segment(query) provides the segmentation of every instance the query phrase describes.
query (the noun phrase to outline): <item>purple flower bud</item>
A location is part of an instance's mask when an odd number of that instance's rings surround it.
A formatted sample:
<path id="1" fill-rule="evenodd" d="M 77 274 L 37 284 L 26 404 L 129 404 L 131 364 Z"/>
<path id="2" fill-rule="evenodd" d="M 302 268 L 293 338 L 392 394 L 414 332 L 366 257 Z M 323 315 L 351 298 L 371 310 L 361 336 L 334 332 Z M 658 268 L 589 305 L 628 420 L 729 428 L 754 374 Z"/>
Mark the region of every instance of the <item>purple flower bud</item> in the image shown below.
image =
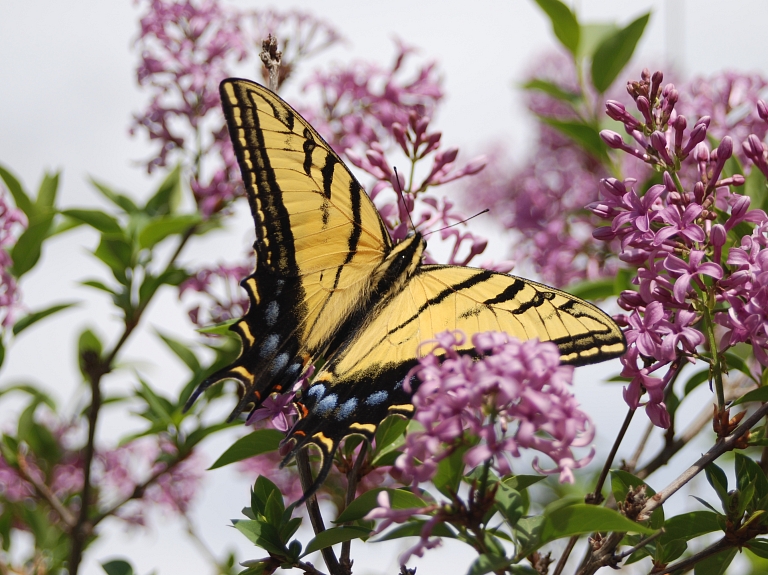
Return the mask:
<path id="1" fill-rule="evenodd" d="M 694 156 L 697 162 L 707 163 L 710 159 L 710 154 L 709 149 L 706 143 L 700 143 L 696 148 L 694 152 Z"/>
<path id="2" fill-rule="evenodd" d="M 606 114 L 612 119 L 623 122 L 623 119 L 626 113 L 626 109 L 624 105 L 619 102 L 615 100 L 606 100 Z"/>
<path id="3" fill-rule="evenodd" d="M 663 180 L 664 184 L 668 191 L 672 192 L 677 191 L 677 187 L 672 177 L 669 172 L 665 171 L 663 174 Z"/>
<path id="4" fill-rule="evenodd" d="M 613 196 L 620 197 L 627 193 L 627 189 L 624 182 L 615 178 L 604 178 L 600 180 L 601 186 L 605 192 Z"/>
<path id="5" fill-rule="evenodd" d="M 662 160 L 668 165 L 673 165 L 673 161 L 667 149 L 666 144 L 666 140 L 665 135 L 658 131 L 654 131 L 651 135 L 651 143 L 653 147 L 659 154 Z"/>
<path id="6" fill-rule="evenodd" d="M 694 188 L 693 187 L 695 201 L 699 204 L 703 203 L 705 190 L 704 185 L 701 181 L 695 183 Z"/>
<path id="7" fill-rule="evenodd" d="M 696 124 L 691 132 L 689 139 L 682 152 L 683 157 L 685 157 L 699 144 L 706 138 L 707 130 L 707 125 L 700 121 Z"/>
<path id="8" fill-rule="evenodd" d="M 613 240 L 618 235 L 613 230 L 611 226 L 603 226 L 595 229 L 592 234 L 593 238 L 598 240 L 607 242 Z M 602 217 L 606 218 L 610 217 L 611 213 L 609 212 L 604 215 L 601 214 L 594 209 L 593 212 Z"/>
<path id="9" fill-rule="evenodd" d="M 632 290 L 623 290 L 619 297 L 619 302 L 623 309 L 629 310 L 645 307 L 646 303 L 639 292 Z"/>
<path id="10" fill-rule="evenodd" d="M 399 122 L 393 123 L 391 128 L 393 136 L 402 149 L 406 155 L 410 155 L 408 148 L 408 144 L 405 133 L 405 129 Z"/>
<path id="11" fill-rule="evenodd" d="M 709 127 L 711 119 L 710 116 L 702 116 L 697 123 L 698 124 L 702 124 L 707 128 Z"/>
<path id="12" fill-rule="evenodd" d="M 727 237 L 727 233 L 724 226 L 721 224 L 715 224 L 712 228 L 710 235 L 710 240 L 713 246 L 717 248 L 721 248 L 725 243 Z"/>
<path id="13" fill-rule="evenodd" d="M 636 101 L 638 109 L 643 116 L 647 125 L 652 126 L 653 122 L 651 114 L 651 109 L 649 101 L 645 96 L 639 96 Z"/>
<path id="14" fill-rule="evenodd" d="M 623 149 L 624 145 L 625 145 L 621 136 L 617 132 L 610 130 L 601 130 L 600 135 L 603 140 L 610 148 L 617 149 Z"/>
<path id="15" fill-rule="evenodd" d="M 730 158 L 733 152 L 733 142 L 731 136 L 725 136 L 720 143 L 717 149 L 718 155 L 718 162 L 725 162 L 729 158 Z"/>
<path id="16" fill-rule="evenodd" d="M 650 94 L 652 98 L 657 98 L 659 88 L 663 80 L 663 74 L 660 70 L 653 73 L 651 80 L 651 89 Z"/>
<path id="17" fill-rule="evenodd" d="M 684 132 L 687 126 L 687 121 L 684 115 L 680 115 L 673 121 L 673 126 L 675 133 L 674 144 L 676 152 L 680 155 L 681 151 L 682 143 Z"/>
<path id="18" fill-rule="evenodd" d="M 731 157 L 733 150 L 733 142 L 730 136 L 724 136 L 716 150 L 717 154 L 716 159 L 716 164 L 713 170 L 707 189 L 712 189 L 717 181 L 725 165 L 725 162 Z"/>
<path id="19" fill-rule="evenodd" d="M 756 104 L 758 114 L 760 118 L 766 122 L 768 122 L 768 107 L 763 100 L 758 100 Z"/>
<path id="20" fill-rule="evenodd" d="M 623 251 L 619 256 L 620 260 L 631 265 L 639 266 L 647 262 L 651 254 L 647 250 L 639 249 L 629 249 Z"/>

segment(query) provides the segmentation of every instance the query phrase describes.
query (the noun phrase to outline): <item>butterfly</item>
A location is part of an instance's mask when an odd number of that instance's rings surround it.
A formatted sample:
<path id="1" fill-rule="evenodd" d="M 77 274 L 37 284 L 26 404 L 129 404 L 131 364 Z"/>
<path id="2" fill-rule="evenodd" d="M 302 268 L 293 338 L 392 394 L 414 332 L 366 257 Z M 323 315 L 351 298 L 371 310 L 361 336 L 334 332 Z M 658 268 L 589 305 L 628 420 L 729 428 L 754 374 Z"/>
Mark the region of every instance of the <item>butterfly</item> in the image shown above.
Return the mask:
<path id="1" fill-rule="evenodd" d="M 251 301 L 247 313 L 231 326 L 243 342 L 239 358 L 201 383 L 188 401 L 188 407 L 210 385 L 229 378 L 239 382 L 242 395 L 229 419 L 248 409 L 255 410 L 270 394 L 290 391 L 308 367 L 324 357 L 325 362 L 295 403 L 300 417 L 286 439 L 295 442 L 286 462 L 299 450 L 314 444 L 323 456 L 320 471 L 304 498 L 313 493 L 329 473 L 335 451 L 343 438 L 357 433 L 371 441 L 378 426 L 388 415 L 412 416 L 411 396 L 403 388 L 404 379 L 418 362 L 419 344 L 445 330 L 461 330 L 467 334 L 501 330 L 523 340 L 538 338 L 556 343 L 564 363 L 582 365 L 617 357 L 625 351 L 625 337 L 611 318 L 595 306 L 559 290 L 529 280 L 481 269 L 421 263 L 427 243 L 418 231 L 394 245 L 377 209 L 343 161 L 306 120 L 276 94 L 256 83 L 241 79 L 226 79 L 220 85 L 222 105 L 256 228 L 256 270 L 241 282 Z"/>

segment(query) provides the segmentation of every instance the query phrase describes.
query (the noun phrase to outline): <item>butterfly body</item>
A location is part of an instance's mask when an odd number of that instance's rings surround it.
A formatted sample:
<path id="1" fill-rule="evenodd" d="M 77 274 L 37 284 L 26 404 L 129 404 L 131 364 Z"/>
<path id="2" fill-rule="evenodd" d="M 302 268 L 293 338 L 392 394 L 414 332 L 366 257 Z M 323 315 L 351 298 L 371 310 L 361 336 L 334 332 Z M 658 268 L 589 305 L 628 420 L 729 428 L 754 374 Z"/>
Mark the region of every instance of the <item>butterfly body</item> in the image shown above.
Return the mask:
<path id="1" fill-rule="evenodd" d="M 296 442 L 290 455 L 308 445 L 317 445 L 323 456 L 322 468 L 310 492 L 316 489 L 330 469 L 333 453 L 343 437 L 358 433 L 371 440 L 379 423 L 390 414 L 411 416 L 410 394 L 403 389 L 404 378 L 418 361 L 419 344 L 445 330 L 461 330 L 468 334 L 501 330 L 521 339 L 537 338 L 558 344 L 563 362 L 580 365 L 619 356 L 625 349 L 624 337 L 614 322 L 599 308 L 554 288 L 514 276 L 473 268 L 421 264 L 426 243 L 418 231 L 395 245 L 371 200 L 332 148 L 294 109 L 266 88 L 247 80 L 229 79 L 220 84 L 223 107 L 256 226 L 256 270 L 241 283 L 249 294 L 250 306 L 246 315 L 232 326 L 244 343 L 237 361 L 203 381 L 190 399 L 189 404 L 207 387 L 226 378 L 239 381 L 243 394 L 231 417 L 260 405 L 271 393 L 289 390 L 309 365 L 323 358 L 325 363 L 296 403 L 301 417 L 288 436 Z"/>

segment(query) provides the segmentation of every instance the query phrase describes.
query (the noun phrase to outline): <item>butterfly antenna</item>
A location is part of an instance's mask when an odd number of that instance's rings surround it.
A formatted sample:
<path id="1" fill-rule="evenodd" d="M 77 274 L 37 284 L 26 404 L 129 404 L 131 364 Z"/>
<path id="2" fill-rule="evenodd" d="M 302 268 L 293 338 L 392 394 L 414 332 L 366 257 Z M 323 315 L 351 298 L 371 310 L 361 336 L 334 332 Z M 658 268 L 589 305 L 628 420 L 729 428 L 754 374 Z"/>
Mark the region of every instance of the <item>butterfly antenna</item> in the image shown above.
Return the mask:
<path id="1" fill-rule="evenodd" d="M 472 219 L 490 211 L 486 208 L 486 209 L 471 216 L 470 217 L 440 229 L 427 232 L 422 236 L 425 237 L 431 234 L 451 228 L 467 222 Z"/>
<path id="2" fill-rule="evenodd" d="M 400 198 L 406 213 L 411 224 L 412 230 L 415 231 L 416 227 L 412 219 L 411 220 L 411 215 L 404 197 L 404 193 L 400 185 L 399 179 L 399 175 L 396 167 L 394 167 L 394 171 L 396 178 L 397 188 L 396 190 Z"/>

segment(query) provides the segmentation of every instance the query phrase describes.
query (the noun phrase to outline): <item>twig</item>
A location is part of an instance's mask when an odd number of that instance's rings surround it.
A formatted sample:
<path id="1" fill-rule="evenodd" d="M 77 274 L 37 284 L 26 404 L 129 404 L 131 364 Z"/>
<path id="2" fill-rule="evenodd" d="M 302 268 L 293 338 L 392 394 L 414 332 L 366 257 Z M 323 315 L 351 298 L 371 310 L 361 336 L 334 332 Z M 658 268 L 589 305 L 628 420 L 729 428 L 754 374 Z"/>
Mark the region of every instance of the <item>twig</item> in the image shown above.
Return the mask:
<path id="1" fill-rule="evenodd" d="M 579 538 L 578 536 L 572 536 L 569 540 L 567 545 L 560 557 L 557 564 L 553 575 L 560 575 L 563 571 L 569 557 L 575 545 Z"/>
<path id="2" fill-rule="evenodd" d="M 602 502 L 602 489 L 620 444 L 624 437 L 634 415 L 636 409 L 629 408 L 621 428 L 615 440 L 598 479 L 593 493 L 587 495 L 587 503 L 593 502 L 596 504 Z"/>
<path id="3" fill-rule="evenodd" d="M 744 434 L 763 417 L 768 413 L 768 404 L 762 404 L 753 414 L 744 420 L 730 436 L 717 442 L 713 447 L 667 487 L 655 494 L 644 507 L 642 515 L 648 516 L 655 509 L 662 504 L 673 494 L 677 491 L 708 465 L 724 453 L 731 450 Z"/>
<path id="4" fill-rule="evenodd" d="M 664 534 L 665 530 L 660 528 L 657 532 L 643 539 L 637 544 L 629 549 L 616 556 L 616 560 L 621 560 L 629 556 L 638 550 L 646 546 L 653 541 L 659 537 Z"/>
<path id="5" fill-rule="evenodd" d="M 367 441 L 363 441 L 361 445 L 360 450 L 353 466 L 347 473 L 347 490 L 346 494 L 345 507 L 349 506 L 355 498 L 360 470 L 367 454 L 367 449 L 368 445 Z M 351 574 L 352 561 L 350 560 L 351 546 L 351 541 L 347 541 L 342 543 L 340 559 L 340 564 L 347 574 Z"/>
<path id="6" fill-rule="evenodd" d="M 280 83 L 280 69 L 282 54 L 277 48 L 278 43 L 276 38 L 269 34 L 267 39 L 262 42 L 262 50 L 260 57 L 265 68 L 268 72 L 268 88 L 277 94 Z"/>
<path id="7" fill-rule="evenodd" d="M 58 514 L 64 522 L 66 526 L 70 529 L 74 526 L 76 520 L 74 516 L 70 511 L 49 488 L 46 484 L 38 480 L 31 472 L 25 455 L 19 450 L 17 454 L 17 459 L 20 471 L 24 478 L 32 484 L 40 496 L 47 501 Z"/>
<path id="8" fill-rule="evenodd" d="M 306 449 L 300 449 L 296 455 L 297 467 L 303 491 L 306 492 L 311 486 L 313 482 L 311 469 Z M 315 535 L 317 535 L 325 530 L 324 524 L 315 493 L 306 500 L 306 506 L 308 513 Z M 321 550 L 322 556 L 331 575 L 344 575 L 340 565 L 331 547 L 327 547 Z"/>
<path id="9" fill-rule="evenodd" d="M 79 514 L 70 534 L 71 544 L 68 568 L 70 575 L 77 575 L 82 559 L 82 553 L 87 539 L 93 530 L 94 524 L 88 518 L 92 486 L 91 481 L 91 469 L 95 451 L 95 436 L 101 402 L 101 391 L 100 384 L 102 377 L 110 372 L 117 355 L 138 325 L 145 309 L 152 298 L 150 297 L 136 308 L 129 318 L 126 314 L 124 331 L 110 353 L 103 358 L 95 357 L 85 353 L 81 359 L 86 365 L 84 370 L 90 381 L 92 397 L 88 413 L 88 438 L 83 451 L 83 486 L 80 497 L 81 503 Z M 165 271 L 170 270 L 185 245 L 196 229 L 193 225 L 182 237 L 177 248 L 166 265 Z"/>

